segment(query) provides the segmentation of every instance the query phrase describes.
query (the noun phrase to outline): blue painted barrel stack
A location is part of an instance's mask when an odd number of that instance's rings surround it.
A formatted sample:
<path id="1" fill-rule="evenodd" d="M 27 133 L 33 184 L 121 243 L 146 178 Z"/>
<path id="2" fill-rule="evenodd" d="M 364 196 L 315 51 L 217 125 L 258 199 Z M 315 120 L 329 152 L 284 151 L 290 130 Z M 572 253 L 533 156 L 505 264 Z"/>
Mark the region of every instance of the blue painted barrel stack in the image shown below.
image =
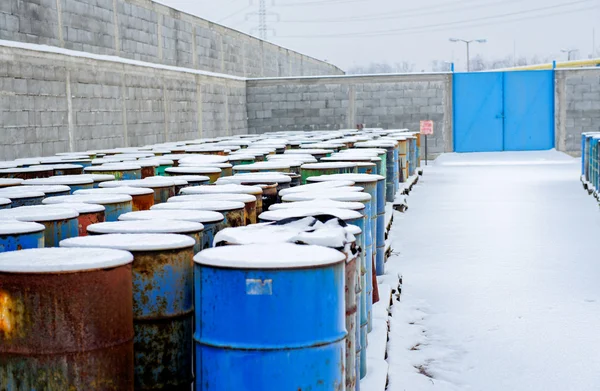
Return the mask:
<path id="1" fill-rule="evenodd" d="M 394 202 L 406 182 L 415 178 L 419 161 L 418 135 L 407 130 L 351 129 L 335 131 L 285 132 L 172 142 L 140 147 L 77 152 L 0 163 L 0 283 L 0 364 L 10 357 L 0 375 L 0 384 L 21 384 L 32 389 L 166 390 L 179 389 L 202 391 L 248 390 L 275 391 L 322 390 L 358 390 L 368 373 L 367 349 L 373 324 L 372 307 L 378 295 L 376 276 L 386 273 L 386 204 Z M 598 133 L 582 136 L 582 181 L 592 192 L 599 188 Z M 34 305 L 23 298 L 24 278 L 43 286 L 57 287 Z M 60 318 L 65 335 L 77 336 L 71 341 L 56 342 L 51 327 L 32 328 L 53 317 Z M 68 283 L 72 304 L 49 306 L 53 299 L 66 300 L 58 286 Z M 71 315 L 70 308 L 98 308 L 88 319 Z M 41 361 L 36 344 L 61 353 Z M 115 351 L 89 353 L 94 346 L 111 346 L 120 340 Z M 96 293 L 89 295 L 77 280 L 92 282 Z M 64 364 L 64 351 L 85 353 L 69 356 L 69 366 Z M 53 378 L 41 386 L 40 379 L 51 372 Z M 131 323 L 133 330 L 118 326 Z"/>
<path id="2" fill-rule="evenodd" d="M 600 183 L 599 168 L 600 160 L 598 154 L 600 150 L 597 145 L 600 143 L 600 132 L 588 132 L 582 133 L 581 140 L 581 180 L 584 187 L 589 193 L 598 199 L 600 197 L 598 194 L 598 189 L 600 189 Z"/>

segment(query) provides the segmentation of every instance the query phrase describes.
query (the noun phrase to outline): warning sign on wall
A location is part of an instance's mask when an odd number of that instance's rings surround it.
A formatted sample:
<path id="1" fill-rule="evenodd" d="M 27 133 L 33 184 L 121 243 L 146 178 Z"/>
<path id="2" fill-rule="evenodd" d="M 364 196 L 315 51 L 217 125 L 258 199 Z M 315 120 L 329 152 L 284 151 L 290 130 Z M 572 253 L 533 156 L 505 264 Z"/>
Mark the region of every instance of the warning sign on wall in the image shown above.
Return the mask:
<path id="1" fill-rule="evenodd" d="M 424 121 L 420 121 L 420 133 L 423 135 L 433 135 L 434 123 L 432 120 L 426 120 Z"/>

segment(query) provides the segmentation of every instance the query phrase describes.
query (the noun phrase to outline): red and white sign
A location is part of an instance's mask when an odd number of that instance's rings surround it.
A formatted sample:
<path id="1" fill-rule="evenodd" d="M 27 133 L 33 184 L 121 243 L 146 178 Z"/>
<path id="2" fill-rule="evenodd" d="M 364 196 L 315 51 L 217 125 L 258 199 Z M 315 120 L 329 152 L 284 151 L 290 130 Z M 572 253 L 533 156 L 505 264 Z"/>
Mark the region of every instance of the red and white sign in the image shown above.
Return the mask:
<path id="1" fill-rule="evenodd" d="M 426 120 L 424 121 L 420 121 L 420 133 L 423 135 L 433 135 L 434 123 L 432 120 Z"/>

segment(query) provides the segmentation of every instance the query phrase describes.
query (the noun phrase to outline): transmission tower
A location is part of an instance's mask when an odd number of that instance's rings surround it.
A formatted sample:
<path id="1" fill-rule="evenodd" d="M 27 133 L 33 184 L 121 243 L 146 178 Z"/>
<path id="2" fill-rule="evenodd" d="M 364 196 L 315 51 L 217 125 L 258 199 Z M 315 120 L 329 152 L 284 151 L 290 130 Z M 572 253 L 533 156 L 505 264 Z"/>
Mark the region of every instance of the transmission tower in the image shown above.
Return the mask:
<path id="1" fill-rule="evenodd" d="M 258 26 L 251 29 L 251 33 L 257 33 L 260 39 L 265 40 L 268 38 L 269 32 L 273 35 L 277 35 L 274 29 L 268 27 L 268 17 L 273 16 L 276 22 L 280 21 L 279 20 L 279 14 L 267 11 L 267 0 L 259 0 L 258 8 L 258 12 L 254 12 L 246 14 L 246 21 L 252 17 L 257 16 L 258 18 Z M 254 1 L 250 0 L 250 5 L 254 5 Z"/>

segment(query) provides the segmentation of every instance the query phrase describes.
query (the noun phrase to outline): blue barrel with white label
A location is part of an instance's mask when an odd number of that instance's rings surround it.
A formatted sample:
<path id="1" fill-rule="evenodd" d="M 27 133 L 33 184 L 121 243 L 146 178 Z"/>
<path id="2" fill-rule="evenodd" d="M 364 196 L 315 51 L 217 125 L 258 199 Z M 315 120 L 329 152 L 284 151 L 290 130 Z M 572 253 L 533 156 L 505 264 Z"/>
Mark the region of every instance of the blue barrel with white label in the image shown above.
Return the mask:
<path id="1" fill-rule="evenodd" d="M 44 247 L 44 233 L 45 227 L 41 224 L 33 222 L 28 222 L 13 220 L 8 220 L 4 221 L 0 220 L 0 252 L 16 251 L 20 250 Z"/>
<path id="2" fill-rule="evenodd" d="M 378 180 L 377 185 L 377 221 L 376 244 L 376 274 L 379 276 L 385 274 L 385 234 L 386 230 L 385 223 L 385 206 L 387 197 L 385 191 L 386 185 L 386 181 L 382 180 Z"/>
<path id="3" fill-rule="evenodd" d="M 206 250 L 195 256 L 195 309 L 196 391 L 258 390 L 265 391 L 294 391 L 303 390 L 320 391 L 343 390 L 345 386 L 344 364 L 346 335 L 344 294 L 345 278 L 344 268 L 345 254 L 326 247 L 280 243 L 264 245 L 225 246 Z"/>

